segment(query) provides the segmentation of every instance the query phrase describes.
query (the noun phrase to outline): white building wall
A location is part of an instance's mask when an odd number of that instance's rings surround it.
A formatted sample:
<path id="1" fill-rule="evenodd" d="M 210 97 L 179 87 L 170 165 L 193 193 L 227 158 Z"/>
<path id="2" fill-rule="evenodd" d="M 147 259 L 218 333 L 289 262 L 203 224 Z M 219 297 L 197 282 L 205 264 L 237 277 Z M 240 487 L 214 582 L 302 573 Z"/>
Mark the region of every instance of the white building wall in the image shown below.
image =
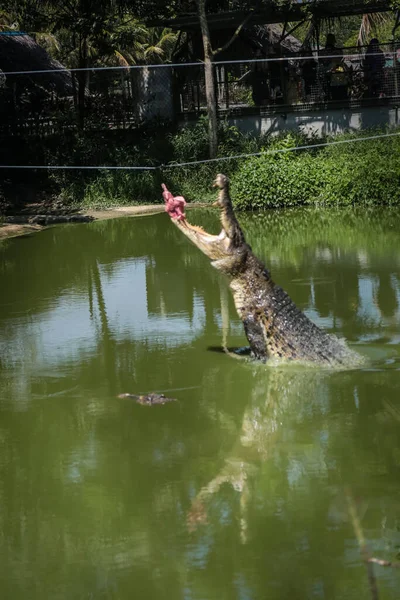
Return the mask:
<path id="1" fill-rule="evenodd" d="M 306 133 L 322 135 L 330 135 L 371 128 L 381 127 L 394 127 L 400 124 L 399 108 L 392 107 L 375 106 L 377 107 L 334 109 L 317 111 L 277 113 L 273 115 L 248 115 L 228 118 L 229 124 L 237 126 L 239 130 L 256 135 L 273 134 L 300 129 Z"/>
<path id="2" fill-rule="evenodd" d="M 134 70 L 133 77 L 135 94 L 134 92 L 135 113 L 139 120 L 147 122 L 157 118 L 165 120 L 173 120 L 174 116 L 173 103 L 172 76 L 172 70 L 167 67 L 145 67 Z"/>

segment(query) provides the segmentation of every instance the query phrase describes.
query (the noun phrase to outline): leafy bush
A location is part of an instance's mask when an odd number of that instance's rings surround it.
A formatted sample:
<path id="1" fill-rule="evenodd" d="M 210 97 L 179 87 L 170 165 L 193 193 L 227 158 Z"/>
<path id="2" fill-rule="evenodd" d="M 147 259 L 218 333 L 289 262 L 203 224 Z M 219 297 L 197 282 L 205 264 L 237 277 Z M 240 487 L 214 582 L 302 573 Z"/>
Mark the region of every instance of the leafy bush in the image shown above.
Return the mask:
<path id="1" fill-rule="evenodd" d="M 208 123 L 206 118 L 202 118 L 194 125 L 172 133 L 163 122 L 156 124 L 151 128 L 143 129 L 139 132 L 91 132 L 66 134 L 43 140 L 46 146 L 42 151 L 44 155 L 42 160 L 51 164 L 80 165 L 98 164 L 102 165 L 153 166 L 163 163 L 173 164 L 208 159 Z M 184 196 L 189 201 L 208 201 L 215 198 L 215 191 L 210 187 L 217 171 L 222 171 L 231 176 L 237 169 L 240 161 L 232 159 L 225 161 L 153 171 L 114 170 L 110 171 L 51 171 L 50 180 L 59 190 L 57 195 L 64 203 L 97 207 L 102 207 L 136 203 L 157 203 L 161 201 L 161 183 L 165 182 L 173 192 Z M 234 154 L 240 154 L 258 151 L 262 142 L 240 133 L 236 127 L 229 126 L 226 122 L 220 122 L 219 127 L 219 155 L 224 157 Z"/>
<path id="2" fill-rule="evenodd" d="M 400 138 L 393 138 L 327 146 L 312 152 L 308 151 L 283 154 L 266 154 L 258 158 L 247 159 L 232 179 L 234 201 L 238 210 L 249 210 L 307 205 L 316 203 L 334 205 L 367 204 L 398 204 L 400 200 Z M 271 145 L 270 149 L 289 147 L 294 143 L 291 135 L 287 139 Z M 336 141 L 353 137 L 348 135 L 334 138 Z M 369 135 L 364 131 L 363 136 Z"/>
<path id="3" fill-rule="evenodd" d="M 285 154 L 271 155 L 267 154 L 263 156 L 247 160 L 234 177 L 232 181 L 234 199 L 236 207 L 240 210 L 257 210 L 265 208 L 275 208 L 283 206 L 292 206 L 309 204 L 320 200 L 322 174 L 314 157 L 308 153 L 300 156 Z"/>
<path id="4" fill-rule="evenodd" d="M 208 121 L 202 116 L 197 123 L 191 126 L 187 126 L 181 129 L 177 132 L 169 136 L 169 140 L 172 148 L 172 158 L 174 162 L 185 162 L 205 159 L 208 158 L 208 149 L 209 145 L 208 140 Z"/>
<path id="5" fill-rule="evenodd" d="M 177 132 L 168 136 L 168 140 L 171 147 L 171 155 L 170 162 L 186 162 L 209 159 L 208 118 L 203 116 L 193 125 L 184 127 Z M 240 153 L 249 153 L 258 151 L 263 141 L 262 138 L 257 139 L 249 135 L 244 134 L 235 126 L 230 125 L 227 121 L 221 120 L 218 124 L 218 156 L 222 157 L 234 155 Z"/>
<path id="6" fill-rule="evenodd" d="M 94 208 L 101 208 L 116 205 L 134 204 L 142 202 L 159 203 L 161 200 L 161 182 L 159 173 L 156 171 L 105 171 L 99 173 L 95 180 L 88 184 L 85 189 L 82 204 L 86 206 L 90 206 Z"/>
<path id="7" fill-rule="evenodd" d="M 215 199 L 215 191 L 211 186 L 217 172 L 222 172 L 231 177 L 236 171 L 243 160 L 233 158 L 229 160 L 216 161 L 198 165 L 168 168 L 163 171 L 163 179 L 169 187 L 190 201 L 210 201 Z M 176 133 L 169 136 L 168 140 L 171 148 L 170 163 L 184 163 L 199 160 L 209 159 L 208 119 L 202 116 L 195 125 L 183 128 Z M 257 138 L 241 133 L 237 127 L 229 125 L 227 121 L 220 121 L 218 127 L 218 157 L 225 157 L 258 152 L 263 142 L 263 138 Z"/>
<path id="8" fill-rule="evenodd" d="M 397 204 L 400 200 L 400 163 L 399 159 L 400 141 L 398 137 L 389 138 L 327 147 L 318 158 L 324 166 L 329 169 L 329 177 L 325 177 L 324 201 L 329 203 L 348 204 Z"/>

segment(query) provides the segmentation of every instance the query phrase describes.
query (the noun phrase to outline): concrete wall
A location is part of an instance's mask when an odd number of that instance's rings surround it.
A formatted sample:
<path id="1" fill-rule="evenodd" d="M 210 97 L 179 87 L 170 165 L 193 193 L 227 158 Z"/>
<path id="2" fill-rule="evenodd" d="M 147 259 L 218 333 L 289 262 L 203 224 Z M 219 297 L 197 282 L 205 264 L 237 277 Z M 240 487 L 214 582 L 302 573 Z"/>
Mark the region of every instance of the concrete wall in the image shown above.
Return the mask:
<path id="1" fill-rule="evenodd" d="M 273 115 L 246 115 L 228 118 L 229 124 L 237 126 L 239 130 L 256 135 L 281 133 L 280 132 L 300 129 L 306 133 L 329 134 L 335 134 L 382 126 L 398 126 L 400 122 L 399 108 L 395 107 L 376 106 L 370 107 L 322 110 L 318 111 L 277 113 Z"/>
<path id="2" fill-rule="evenodd" d="M 147 122 L 157 118 L 165 120 L 173 120 L 174 116 L 174 112 L 172 86 L 172 73 L 170 68 L 161 67 L 156 68 L 143 67 L 143 68 L 134 70 L 133 76 L 134 84 L 134 89 L 135 113 L 139 120 Z"/>

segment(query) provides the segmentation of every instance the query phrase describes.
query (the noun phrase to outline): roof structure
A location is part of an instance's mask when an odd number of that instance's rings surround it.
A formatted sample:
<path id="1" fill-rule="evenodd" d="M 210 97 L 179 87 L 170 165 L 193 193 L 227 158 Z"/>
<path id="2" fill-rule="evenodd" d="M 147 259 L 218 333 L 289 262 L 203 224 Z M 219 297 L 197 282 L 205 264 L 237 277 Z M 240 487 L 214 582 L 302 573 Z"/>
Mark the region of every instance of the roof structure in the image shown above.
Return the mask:
<path id="1" fill-rule="evenodd" d="M 326 19 L 370 13 L 394 11 L 389 0 L 304 0 L 279 7 L 274 5 L 255 11 L 249 21 L 247 21 L 247 25 L 272 24 L 304 21 L 312 16 L 317 19 Z M 230 29 L 237 28 L 248 16 L 250 12 L 240 11 L 226 11 L 228 12 L 207 13 L 207 19 L 210 30 L 217 29 Z M 161 26 L 168 27 L 174 30 L 189 31 L 200 27 L 198 13 L 184 13 L 173 19 L 167 19 L 147 22 L 147 26 Z"/>
<path id="2" fill-rule="evenodd" d="M 301 49 L 301 41 L 291 35 L 285 34 L 281 25 L 275 24 L 270 24 L 266 25 L 254 25 L 244 28 L 231 46 L 227 49 L 218 54 L 218 60 L 240 60 L 253 58 L 256 52 L 260 51 L 262 56 L 268 56 L 272 54 L 276 51 L 286 56 L 295 55 L 299 53 Z M 174 54 L 174 61 L 180 62 L 195 61 L 204 57 L 204 49 L 200 32 L 195 30 L 189 32 L 187 37 Z M 222 46 L 229 40 L 231 33 L 227 30 L 212 30 L 211 35 L 214 44 L 218 46 Z"/>
<path id="3" fill-rule="evenodd" d="M 38 86 L 48 91 L 53 91 L 62 96 L 66 96 L 72 94 L 72 80 L 70 72 L 59 62 L 51 58 L 48 54 L 42 47 L 38 45 L 32 37 L 24 33 L 14 32 L 0 34 L 0 71 L 2 78 L 6 76 L 6 81 L 10 79 L 14 81 L 21 80 L 30 85 Z M 7 73 L 21 71 L 50 71 L 46 73 L 20 75 L 7 75 Z M 56 69 L 63 72 L 52 72 Z"/>
<path id="4" fill-rule="evenodd" d="M 246 34 L 257 41 L 267 53 L 268 47 L 274 46 L 278 46 L 282 49 L 283 53 L 295 54 L 301 52 L 302 42 L 292 35 L 285 33 L 281 26 L 277 24 L 268 24 L 266 25 L 252 25 L 254 26 L 244 28 L 244 35 Z"/>

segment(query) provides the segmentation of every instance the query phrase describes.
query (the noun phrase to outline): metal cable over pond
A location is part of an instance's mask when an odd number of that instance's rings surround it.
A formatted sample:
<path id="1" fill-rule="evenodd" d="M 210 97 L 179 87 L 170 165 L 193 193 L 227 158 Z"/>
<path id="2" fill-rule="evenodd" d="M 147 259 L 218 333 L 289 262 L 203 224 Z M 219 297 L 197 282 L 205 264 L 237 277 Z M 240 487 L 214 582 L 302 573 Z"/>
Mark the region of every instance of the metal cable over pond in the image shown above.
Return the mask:
<path id="1" fill-rule="evenodd" d="M 66 71 L 71 73 L 80 72 L 119 71 L 124 71 L 157 68 L 175 68 L 196 67 L 204 65 L 204 62 L 200 60 L 196 62 L 174 63 L 169 63 L 145 65 L 131 65 L 115 66 L 93 67 L 85 67 L 49 69 L 3 71 L 3 76 L 27 75 L 57 73 L 65 73 Z M 279 63 L 293 61 L 310 61 L 320 57 L 312 55 L 297 55 L 295 56 L 286 56 L 270 58 L 269 57 L 231 60 L 213 61 L 213 66 L 232 64 Z M 360 53 L 339 53 L 329 54 L 325 53 L 321 56 L 324 60 L 331 59 L 343 59 L 344 56 L 347 59 L 360 59 Z M 370 52 L 368 56 L 380 56 L 381 53 Z"/>
<path id="2" fill-rule="evenodd" d="M 71 165 L 0 165 L 0 169 L 62 170 L 143 170 L 153 171 L 181 167 L 194 166 L 199 164 L 212 163 L 252 157 L 273 155 L 278 154 L 304 150 L 315 149 L 330 146 L 366 141 L 370 141 L 380 139 L 400 136 L 400 132 L 393 133 L 379 134 L 329 142 L 325 142 L 288 148 L 274 149 L 260 152 L 236 155 L 207 159 L 177 163 L 167 164 L 161 164 L 154 166 L 116 166 L 104 165 L 100 166 L 92 165 L 87 166 Z"/>

